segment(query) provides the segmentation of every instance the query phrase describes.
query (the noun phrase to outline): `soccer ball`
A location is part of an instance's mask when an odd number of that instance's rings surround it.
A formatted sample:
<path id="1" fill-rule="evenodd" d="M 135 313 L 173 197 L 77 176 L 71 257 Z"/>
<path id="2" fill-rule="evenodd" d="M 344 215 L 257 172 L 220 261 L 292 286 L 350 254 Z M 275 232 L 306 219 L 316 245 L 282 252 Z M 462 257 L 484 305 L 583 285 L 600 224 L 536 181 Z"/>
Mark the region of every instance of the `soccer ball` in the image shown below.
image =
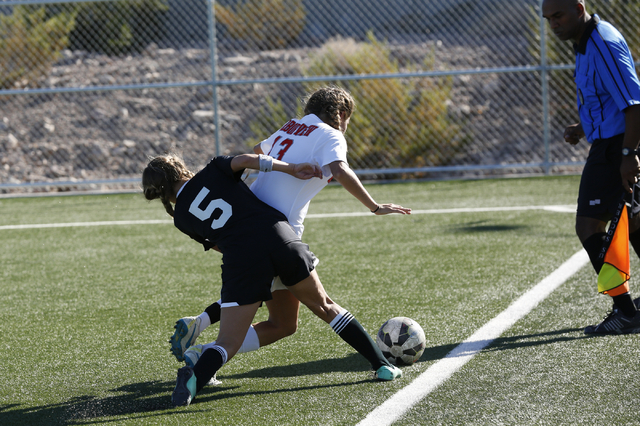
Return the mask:
<path id="1" fill-rule="evenodd" d="M 424 351 L 426 346 L 426 340 L 424 331 L 418 323 L 411 319 L 406 317 L 396 317 L 387 321 L 382 325 L 377 334 L 376 343 L 388 361 L 395 365 L 410 365 L 416 362 L 420 357 Z"/>

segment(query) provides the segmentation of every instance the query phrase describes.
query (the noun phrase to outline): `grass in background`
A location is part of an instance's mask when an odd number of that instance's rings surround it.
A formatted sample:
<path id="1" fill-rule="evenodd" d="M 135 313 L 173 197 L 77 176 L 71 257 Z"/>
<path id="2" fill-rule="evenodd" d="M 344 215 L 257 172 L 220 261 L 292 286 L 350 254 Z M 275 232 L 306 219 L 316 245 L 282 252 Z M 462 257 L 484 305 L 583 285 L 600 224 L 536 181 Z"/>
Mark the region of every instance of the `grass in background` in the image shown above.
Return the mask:
<path id="1" fill-rule="evenodd" d="M 388 317 L 409 316 L 424 326 L 428 347 L 418 364 L 404 368 L 405 377 L 389 384 L 372 381 L 365 361 L 303 307 L 297 334 L 253 353 L 238 355 L 220 370 L 221 386 L 205 388 L 189 408 L 171 408 L 170 397 L 179 365 L 170 354 L 168 342 L 175 319 L 196 314 L 219 297 L 220 254 L 207 253 L 169 224 L 1 230 L 0 319 L 3 325 L 0 351 L 3 379 L 0 389 L 0 424 L 51 425 L 97 424 L 352 425 L 412 380 L 555 269 L 581 247 L 573 231 L 574 214 L 535 210 L 477 213 L 417 214 L 413 216 L 321 218 L 307 218 L 304 239 L 321 260 L 318 271 L 330 296 L 353 313 L 372 335 Z M 397 424 L 632 424 L 638 419 L 638 336 L 584 338 L 582 327 L 599 321 L 611 303 L 606 297 L 595 294 L 595 274 L 587 266 L 403 417 Z M 577 177 L 415 183 L 368 186 L 378 202 L 394 202 L 420 210 L 451 208 L 575 204 Z M 168 219 L 160 203 L 148 203 L 138 194 L 0 199 L 0 225 L 120 220 Z M 332 186 L 322 191 L 311 204 L 310 214 L 364 211 L 342 188 Z M 209 328 L 198 341 L 215 340 L 217 326 Z M 266 318 L 266 308 L 258 311 L 258 320 Z M 635 256 L 631 271 L 639 271 Z"/>

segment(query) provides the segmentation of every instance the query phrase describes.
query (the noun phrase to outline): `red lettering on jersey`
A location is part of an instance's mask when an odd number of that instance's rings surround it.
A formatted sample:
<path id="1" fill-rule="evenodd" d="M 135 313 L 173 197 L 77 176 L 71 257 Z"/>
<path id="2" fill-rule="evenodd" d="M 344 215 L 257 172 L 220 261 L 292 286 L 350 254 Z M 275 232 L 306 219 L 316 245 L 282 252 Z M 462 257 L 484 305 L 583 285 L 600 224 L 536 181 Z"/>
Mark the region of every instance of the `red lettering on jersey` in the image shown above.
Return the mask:
<path id="1" fill-rule="evenodd" d="M 313 126 L 308 126 L 301 123 L 297 123 L 292 119 L 283 126 L 281 127 L 280 131 L 284 132 L 291 135 L 300 136 L 309 136 L 312 132 L 318 128 L 318 126 L 312 125 Z"/>
<path id="2" fill-rule="evenodd" d="M 308 127 L 304 135 L 305 136 L 309 136 L 312 132 L 318 128 L 318 126 L 312 125 Z"/>
<path id="3" fill-rule="evenodd" d="M 291 120 L 287 122 L 280 130 L 284 132 L 289 133 L 289 128 L 290 130 L 291 126 L 296 124 L 294 120 Z"/>
<path id="4" fill-rule="evenodd" d="M 309 128 L 305 125 L 300 123 L 299 127 L 294 134 L 295 136 L 305 135 L 306 131 Z"/>

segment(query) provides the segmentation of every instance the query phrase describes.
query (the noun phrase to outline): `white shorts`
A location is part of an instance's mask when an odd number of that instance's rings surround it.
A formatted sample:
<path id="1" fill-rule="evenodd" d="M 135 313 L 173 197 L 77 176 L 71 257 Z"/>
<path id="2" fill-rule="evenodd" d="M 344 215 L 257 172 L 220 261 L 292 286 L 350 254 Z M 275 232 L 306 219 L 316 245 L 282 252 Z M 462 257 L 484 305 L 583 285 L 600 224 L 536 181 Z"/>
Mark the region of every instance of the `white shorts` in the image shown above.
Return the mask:
<path id="1" fill-rule="evenodd" d="M 289 288 L 283 284 L 280 278 L 281 277 L 275 277 L 272 282 L 271 287 L 271 292 L 273 292 L 279 290 L 286 290 Z"/>

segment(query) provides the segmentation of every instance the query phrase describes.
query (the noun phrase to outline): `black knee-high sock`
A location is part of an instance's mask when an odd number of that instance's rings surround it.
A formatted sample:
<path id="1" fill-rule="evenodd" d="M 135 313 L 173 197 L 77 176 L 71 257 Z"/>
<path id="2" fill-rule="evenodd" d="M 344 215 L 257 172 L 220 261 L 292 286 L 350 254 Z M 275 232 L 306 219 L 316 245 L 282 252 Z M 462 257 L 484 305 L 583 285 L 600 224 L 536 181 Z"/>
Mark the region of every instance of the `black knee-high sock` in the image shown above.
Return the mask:
<path id="1" fill-rule="evenodd" d="M 196 364 L 193 369 L 197 381 L 196 392 L 199 392 L 209 381 L 220 368 L 226 363 L 227 357 L 226 351 L 222 348 L 218 346 L 213 346 L 215 347 L 205 350 Z"/>
<path id="2" fill-rule="evenodd" d="M 390 365 L 378 347 L 369 335 L 351 313 L 345 310 L 338 315 L 330 324 L 333 329 L 340 337 L 368 360 L 371 364 L 373 369 L 376 370 L 384 365 Z"/>
<path id="3" fill-rule="evenodd" d="M 620 310 L 623 314 L 630 317 L 634 316 L 637 310 L 635 305 L 633 302 L 631 295 L 627 291 L 627 293 L 620 295 L 612 297 L 614 303 Z"/>
<path id="4" fill-rule="evenodd" d="M 218 302 L 215 302 L 209 306 L 205 309 L 205 312 L 209 315 L 211 324 L 213 324 L 219 321 L 220 320 L 221 306 Z"/>
<path id="5" fill-rule="evenodd" d="M 594 268 L 597 274 L 599 273 L 604 263 L 604 258 L 600 256 L 603 245 L 603 240 L 607 233 L 595 233 L 585 240 L 582 244 L 587 253 Z"/>

